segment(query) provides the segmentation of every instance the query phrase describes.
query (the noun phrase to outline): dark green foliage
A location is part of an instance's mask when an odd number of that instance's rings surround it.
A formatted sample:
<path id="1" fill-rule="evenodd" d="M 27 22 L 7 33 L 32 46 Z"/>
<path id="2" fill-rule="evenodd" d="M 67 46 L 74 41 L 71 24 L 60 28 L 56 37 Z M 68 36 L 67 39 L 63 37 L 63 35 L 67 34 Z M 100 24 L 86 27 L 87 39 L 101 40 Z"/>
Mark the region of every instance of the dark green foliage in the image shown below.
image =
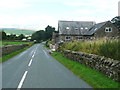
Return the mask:
<path id="1" fill-rule="evenodd" d="M 49 39 L 53 38 L 52 37 L 52 35 L 55 30 L 55 28 L 48 25 L 45 29 L 46 34 L 46 38 Z"/>
<path id="2" fill-rule="evenodd" d="M 16 34 L 10 34 L 12 35 L 8 35 L 6 36 L 7 40 L 21 40 L 26 37 L 22 34 L 18 36 L 14 35 Z"/>
<path id="3" fill-rule="evenodd" d="M 5 35 L 7 34 L 3 31 L 0 31 L 0 40 L 21 40 L 26 37 L 22 34 L 18 36 L 15 35 L 17 34 Z"/>
<path id="4" fill-rule="evenodd" d="M 44 40 L 42 41 L 46 40 L 46 32 L 43 30 L 39 30 L 41 31 L 38 31 L 32 34 L 32 40 L 36 40 L 39 41 Z"/>
<path id="5" fill-rule="evenodd" d="M 21 40 L 26 37 L 22 34 L 20 35 L 19 35 L 17 40 Z"/>
<path id="6" fill-rule="evenodd" d="M 6 33 L 4 31 L 0 31 L 0 40 L 5 40 L 6 38 Z"/>
<path id="7" fill-rule="evenodd" d="M 116 27 L 120 30 L 120 16 L 117 16 L 115 17 L 111 20 Z"/>
<path id="8" fill-rule="evenodd" d="M 55 28 L 51 26 L 48 25 L 45 29 L 45 32 L 44 30 L 40 30 L 32 34 L 32 40 L 43 41 L 48 40 L 52 38 L 52 33 L 55 32 Z"/>
<path id="9" fill-rule="evenodd" d="M 47 48 L 48 46 L 49 48 L 49 46 L 52 42 L 49 40 L 47 40 L 45 44 Z"/>

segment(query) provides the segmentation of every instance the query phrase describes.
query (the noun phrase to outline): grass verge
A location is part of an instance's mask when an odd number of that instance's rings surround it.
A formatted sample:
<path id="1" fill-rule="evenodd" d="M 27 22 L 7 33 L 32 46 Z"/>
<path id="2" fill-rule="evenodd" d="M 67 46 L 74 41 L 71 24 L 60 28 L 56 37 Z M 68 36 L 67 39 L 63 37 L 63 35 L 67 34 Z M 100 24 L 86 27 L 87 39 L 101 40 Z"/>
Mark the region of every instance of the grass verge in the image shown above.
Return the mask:
<path id="1" fill-rule="evenodd" d="M 20 42 L 14 41 L 0 41 L 0 45 L 14 45 L 25 44 L 29 44 L 34 42 L 24 42 L 20 41 L 22 42 L 18 41 Z"/>
<path id="2" fill-rule="evenodd" d="M 120 83 L 116 82 L 115 81 L 110 79 L 101 73 L 84 65 L 79 63 L 66 58 L 62 56 L 63 55 L 57 52 L 54 52 L 52 55 L 52 56 L 66 67 L 70 70 L 76 75 L 80 78 L 81 78 L 94 88 L 116 88 L 120 88 L 120 87 L 119 87 Z"/>
<path id="3" fill-rule="evenodd" d="M 24 48 L 17 51 L 11 53 L 7 55 L 1 56 L 0 59 L 0 63 L 2 63 L 17 55 L 22 52 L 29 48 L 31 46 L 28 46 Z"/>

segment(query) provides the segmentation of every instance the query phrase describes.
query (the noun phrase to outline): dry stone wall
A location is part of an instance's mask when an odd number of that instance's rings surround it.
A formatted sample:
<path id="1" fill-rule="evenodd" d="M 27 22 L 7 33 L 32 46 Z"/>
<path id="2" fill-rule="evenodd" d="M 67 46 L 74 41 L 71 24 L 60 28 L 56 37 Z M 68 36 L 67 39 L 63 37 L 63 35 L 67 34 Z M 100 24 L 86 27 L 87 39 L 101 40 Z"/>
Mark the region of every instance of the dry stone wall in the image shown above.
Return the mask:
<path id="1" fill-rule="evenodd" d="M 81 52 L 76 52 L 68 50 L 62 52 L 64 56 L 65 57 L 78 62 L 85 65 L 97 70 L 100 72 L 101 72 L 110 78 L 111 78 L 116 81 L 120 82 L 120 61 L 111 59 L 109 58 L 103 57 L 105 56 L 100 56 L 92 54 L 85 53 Z"/>
<path id="2" fill-rule="evenodd" d="M 29 45 L 27 44 L 23 44 L 19 45 L 8 45 L 0 46 L 0 56 L 5 55 L 10 53 L 21 49 Z"/>

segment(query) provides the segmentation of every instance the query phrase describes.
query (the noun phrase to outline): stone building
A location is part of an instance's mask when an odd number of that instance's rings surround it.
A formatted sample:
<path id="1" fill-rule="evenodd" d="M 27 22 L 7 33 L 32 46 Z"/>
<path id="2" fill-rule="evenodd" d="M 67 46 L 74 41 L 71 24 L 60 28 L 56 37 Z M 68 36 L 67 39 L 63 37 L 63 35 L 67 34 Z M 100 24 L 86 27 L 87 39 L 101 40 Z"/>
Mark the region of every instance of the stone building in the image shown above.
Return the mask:
<path id="1" fill-rule="evenodd" d="M 93 38 L 101 38 L 105 37 L 110 38 L 118 38 L 120 36 L 120 32 L 116 26 L 115 28 L 115 24 L 114 26 L 110 21 L 105 21 L 107 22 L 104 22 L 96 24 L 92 27 L 85 33 L 84 32 L 84 37 L 88 37 L 92 39 Z"/>
<path id="2" fill-rule="evenodd" d="M 58 24 L 59 38 L 59 42 L 65 42 L 70 41 L 83 39 L 83 36 L 85 33 L 86 32 L 96 23 L 92 21 L 59 21 Z"/>
<path id="3" fill-rule="evenodd" d="M 57 49 L 60 43 L 72 41 L 79 40 L 83 40 L 88 39 L 88 40 L 104 38 L 104 37 L 112 39 L 111 38 L 115 39 L 113 38 L 120 38 L 120 32 L 116 26 L 112 23 L 110 22 L 112 21 L 108 21 L 95 24 L 95 22 L 78 21 L 59 21 L 58 24 L 58 31 L 60 32 L 56 33 L 54 31 L 52 38 L 52 45 Z"/>

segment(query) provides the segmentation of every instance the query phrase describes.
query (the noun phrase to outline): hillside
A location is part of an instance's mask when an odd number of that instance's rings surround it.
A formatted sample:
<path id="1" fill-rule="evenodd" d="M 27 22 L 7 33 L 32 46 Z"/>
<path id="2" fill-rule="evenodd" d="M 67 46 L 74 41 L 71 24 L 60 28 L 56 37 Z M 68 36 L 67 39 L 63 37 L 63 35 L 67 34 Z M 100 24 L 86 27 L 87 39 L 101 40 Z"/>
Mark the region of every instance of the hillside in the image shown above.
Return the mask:
<path id="1" fill-rule="evenodd" d="M 0 28 L 0 31 L 2 31 L 2 30 L 6 32 L 8 34 L 14 34 L 18 35 L 22 34 L 27 35 L 31 35 L 36 31 L 32 30 L 22 29 L 10 28 Z"/>

